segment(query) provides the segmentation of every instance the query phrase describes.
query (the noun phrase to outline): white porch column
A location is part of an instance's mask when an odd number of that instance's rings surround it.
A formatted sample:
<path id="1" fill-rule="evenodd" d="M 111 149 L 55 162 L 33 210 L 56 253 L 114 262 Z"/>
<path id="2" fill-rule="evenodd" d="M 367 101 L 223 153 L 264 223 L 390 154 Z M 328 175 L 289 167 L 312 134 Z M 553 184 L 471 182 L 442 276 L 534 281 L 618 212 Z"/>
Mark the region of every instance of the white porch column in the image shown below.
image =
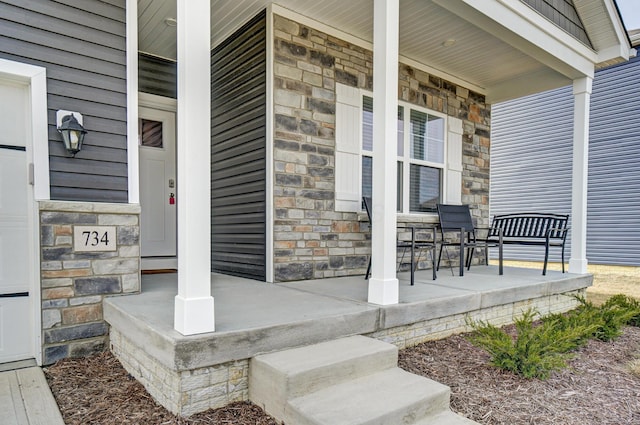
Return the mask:
<path id="1" fill-rule="evenodd" d="M 373 72 L 374 81 L 373 104 L 374 117 L 373 130 L 373 165 L 372 198 L 373 207 L 372 216 L 372 274 L 369 280 L 368 301 L 379 305 L 397 304 L 399 299 L 399 284 L 396 275 L 396 227 L 397 133 L 398 77 L 399 11 L 399 0 L 374 0 L 374 19 Z"/>
<path id="2" fill-rule="evenodd" d="M 574 109 L 573 154 L 571 235 L 571 256 L 569 264 L 569 273 L 587 273 L 586 243 L 587 227 L 587 201 L 588 167 L 589 122 L 590 104 L 590 97 L 592 89 L 592 77 L 587 76 L 573 81 Z"/>
<path id="3" fill-rule="evenodd" d="M 211 294 L 210 196 L 210 109 L 210 0 L 177 0 L 178 97 L 177 115 L 178 215 L 178 294 L 175 298 L 174 328 L 184 335 L 189 335 L 214 331 L 214 300 Z"/>

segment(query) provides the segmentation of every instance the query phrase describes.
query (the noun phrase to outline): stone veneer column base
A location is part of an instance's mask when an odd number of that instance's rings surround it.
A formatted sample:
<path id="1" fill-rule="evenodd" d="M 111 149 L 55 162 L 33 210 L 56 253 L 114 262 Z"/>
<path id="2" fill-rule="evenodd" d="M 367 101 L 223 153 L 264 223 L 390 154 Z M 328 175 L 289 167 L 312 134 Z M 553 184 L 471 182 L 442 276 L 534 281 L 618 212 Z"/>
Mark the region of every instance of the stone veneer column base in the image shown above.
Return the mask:
<path id="1" fill-rule="evenodd" d="M 40 201 L 38 205 L 39 210 L 42 341 L 43 365 L 51 364 L 63 358 L 87 356 L 108 349 L 108 325 L 103 319 L 103 300 L 105 296 L 132 294 L 140 292 L 140 206 L 136 204 L 125 204 L 92 202 Z M 104 251 L 89 251 L 77 250 L 74 246 L 74 233 L 76 226 L 88 226 L 97 231 L 107 227 L 115 229 L 115 249 Z"/>
<path id="2" fill-rule="evenodd" d="M 179 371 L 166 366 L 150 355 L 143 348 L 124 336 L 111 326 L 110 333 L 111 350 L 128 372 L 141 382 L 154 399 L 174 414 L 187 416 L 213 408 L 223 407 L 233 402 L 248 400 L 248 381 L 249 359 L 234 361 L 191 370 Z"/>
<path id="3" fill-rule="evenodd" d="M 248 400 L 249 359 L 238 360 L 196 369 L 181 371 L 168 367 L 152 356 L 142 347 L 124 336 L 115 327 L 110 328 L 111 350 L 127 371 L 137 379 L 158 402 L 175 414 L 187 416 L 213 408 L 218 408 L 234 402 Z M 563 294 L 556 294 L 492 307 L 455 315 L 428 320 L 378 331 L 364 335 L 393 344 L 401 349 L 417 345 L 423 342 L 444 338 L 451 335 L 471 331 L 466 322 L 467 318 L 486 321 L 498 326 L 509 324 L 524 311 L 530 308 L 536 309 L 542 315 L 569 311 L 579 305 L 575 295 L 585 295 L 585 288 Z"/>

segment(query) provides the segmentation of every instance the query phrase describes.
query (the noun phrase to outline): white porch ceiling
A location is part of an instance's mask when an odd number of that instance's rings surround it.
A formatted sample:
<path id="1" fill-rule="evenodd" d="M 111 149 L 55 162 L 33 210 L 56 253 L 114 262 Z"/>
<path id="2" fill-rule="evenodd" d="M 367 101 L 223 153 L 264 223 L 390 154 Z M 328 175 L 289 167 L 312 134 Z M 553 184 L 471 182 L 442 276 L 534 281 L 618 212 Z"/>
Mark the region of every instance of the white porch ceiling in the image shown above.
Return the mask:
<path id="1" fill-rule="evenodd" d="M 441 77 L 452 76 L 467 83 L 488 95 L 488 99 L 503 100 L 569 84 L 570 79 L 528 55 L 526 51 L 517 48 L 429 0 L 400 0 L 400 55 L 439 71 Z M 357 38 L 365 44 L 373 42 L 373 0 L 277 0 L 277 4 L 287 9 Z M 150 54 L 176 60 L 176 36 L 175 27 L 165 25 L 165 18 L 176 18 L 176 0 L 138 0 L 139 28 L 139 50 Z M 261 10 L 267 7 L 271 0 L 211 0 L 212 47 L 217 45 Z M 457 40 L 453 46 L 445 47 L 441 44 L 448 39 Z"/>

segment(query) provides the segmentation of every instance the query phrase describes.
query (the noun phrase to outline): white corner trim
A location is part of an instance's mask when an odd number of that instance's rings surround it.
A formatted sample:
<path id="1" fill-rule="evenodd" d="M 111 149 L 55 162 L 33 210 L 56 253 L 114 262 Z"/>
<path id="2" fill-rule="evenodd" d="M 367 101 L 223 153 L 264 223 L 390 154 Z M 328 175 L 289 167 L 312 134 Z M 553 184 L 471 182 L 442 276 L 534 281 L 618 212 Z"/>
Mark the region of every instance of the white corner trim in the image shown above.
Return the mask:
<path id="1" fill-rule="evenodd" d="M 0 76 L 30 85 L 31 147 L 27 146 L 27 154 L 31 155 L 34 166 L 34 199 L 39 200 L 50 200 L 49 160 L 48 139 L 47 95 L 46 68 L 7 60 L 0 58 Z"/>
<path id="2" fill-rule="evenodd" d="M 275 278 L 274 261 L 275 250 L 274 245 L 274 210 L 275 206 L 273 184 L 274 180 L 274 149 L 273 145 L 274 137 L 274 89 L 273 85 L 274 77 L 274 55 L 273 57 L 274 48 L 273 9 L 275 5 L 271 2 L 267 10 L 266 23 L 266 56 L 267 60 L 266 65 L 266 166 L 265 174 L 266 184 L 266 206 L 265 217 L 266 221 L 265 248 L 266 263 L 265 278 L 266 282 L 273 283 Z"/>
<path id="3" fill-rule="evenodd" d="M 140 200 L 139 175 L 138 125 L 138 23 L 137 0 L 126 0 L 126 36 L 127 40 L 126 49 L 127 77 L 127 153 L 128 197 L 128 203 L 139 204 Z"/>

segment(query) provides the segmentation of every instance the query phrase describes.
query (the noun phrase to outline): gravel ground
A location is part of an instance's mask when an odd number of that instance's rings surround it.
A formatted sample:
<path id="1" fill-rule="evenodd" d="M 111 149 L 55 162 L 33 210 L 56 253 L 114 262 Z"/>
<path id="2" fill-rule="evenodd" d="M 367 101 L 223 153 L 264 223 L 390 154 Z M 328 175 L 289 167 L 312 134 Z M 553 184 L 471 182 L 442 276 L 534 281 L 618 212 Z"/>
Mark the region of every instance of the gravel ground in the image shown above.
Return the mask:
<path id="1" fill-rule="evenodd" d="M 622 336 L 614 342 L 607 343 L 592 341 L 577 353 L 569 368 L 555 373 L 546 381 L 523 379 L 490 366 L 485 352 L 473 346 L 461 335 L 426 343 L 400 352 L 400 367 L 448 385 L 452 388 L 452 410 L 483 424 L 554 424 L 573 425 L 640 424 L 640 377 L 630 372 L 629 364 L 640 357 L 640 328 L 627 328 Z M 63 360 L 45 370 L 49 384 L 60 407 L 66 424 L 203 424 L 278 425 L 276 421 L 250 402 L 236 403 L 221 409 L 211 410 L 186 419 L 176 417 L 153 401 L 141 385 L 127 374 L 116 359 L 108 352 L 88 358 Z"/>

